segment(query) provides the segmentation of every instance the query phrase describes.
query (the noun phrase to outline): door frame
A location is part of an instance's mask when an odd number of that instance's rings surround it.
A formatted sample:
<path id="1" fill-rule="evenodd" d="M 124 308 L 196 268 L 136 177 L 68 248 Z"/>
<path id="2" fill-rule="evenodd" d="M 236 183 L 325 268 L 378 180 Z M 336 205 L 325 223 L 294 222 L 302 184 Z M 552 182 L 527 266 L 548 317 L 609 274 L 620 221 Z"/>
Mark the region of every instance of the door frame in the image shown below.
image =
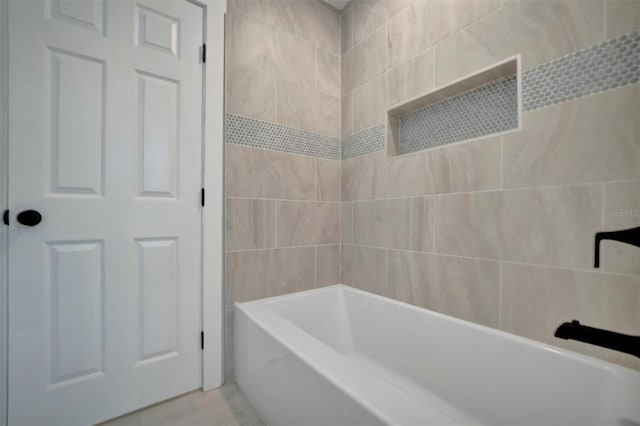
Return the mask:
<path id="1" fill-rule="evenodd" d="M 8 208 L 8 165 L 7 157 L 8 151 L 8 1 L 0 1 L 0 215 Z M 8 371 L 7 367 L 8 355 L 7 339 L 8 335 L 8 268 L 8 227 L 0 222 L 0 426 L 6 426 L 7 422 L 8 382 Z"/>
<path id="2" fill-rule="evenodd" d="M 202 287 L 202 330 L 206 336 L 204 349 L 202 353 L 202 389 L 206 391 L 222 386 L 224 379 L 223 356 L 224 314 L 224 91 L 225 28 L 226 0 L 186 0 L 202 7 L 204 15 L 204 38 L 207 48 L 207 60 L 204 66 L 204 112 L 203 129 L 204 133 L 203 166 L 203 184 L 209 201 L 202 211 Z M 8 61 L 8 1 L 0 1 L 0 215 L 8 206 L 8 187 L 9 173 L 7 160 L 8 148 L 8 104 L 9 100 Z M 6 426 L 8 417 L 7 403 L 8 399 L 8 342 L 8 276 L 7 272 L 8 256 L 7 227 L 0 223 L 0 426 Z"/>
<path id="3" fill-rule="evenodd" d="M 204 16 L 205 39 L 207 54 L 205 67 L 204 122 L 205 129 L 203 162 L 204 166 L 203 181 L 207 201 L 203 210 L 202 233 L 202 327 L 205 337 L 205 344 L 202 353 L 202 388 L 206 391 L 222 386 L 224 382 L 223 366 L 224 311 L 224 190 L 224 115 L 225 81 L 224 69 L 225 55 L 225 32 L 226 0 L 188 0 L 203 6 Z"/>

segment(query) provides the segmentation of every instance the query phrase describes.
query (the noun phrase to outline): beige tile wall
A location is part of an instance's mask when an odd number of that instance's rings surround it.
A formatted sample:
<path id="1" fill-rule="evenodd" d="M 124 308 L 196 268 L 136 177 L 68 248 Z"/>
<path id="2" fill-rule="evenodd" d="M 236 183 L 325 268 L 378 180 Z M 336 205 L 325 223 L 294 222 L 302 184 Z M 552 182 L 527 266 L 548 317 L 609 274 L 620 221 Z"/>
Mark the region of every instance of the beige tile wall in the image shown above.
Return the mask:
<path id="1" fill-rule="evenodd" d="M 525 113 L 522 131 L 505 136 L 464 143 L 399 157 L 388 157 L 384 151 L 342 161 L 342 231 L 342 282 L 448 314 L 640 369 L 640 361 L 630 356 L 552 337 L 555 329 L 562 321 L 580 319 L 583 323 L 640 335 L 640 249 L 603 241 L 601 270 L 593 269 L 593 233 L 640 225 L 640 85 L 628 86 Z M 525 69 L 640 28 L 640 2 L 633 0 L 410 0 L 406 1 L 354 0 L 342 14 L 342 137 L 384 121 L 384 110 L 520 52 Z"/>
<path id="2" fill-rule="evenodd" d="M 604 241 L 601 270 L 593 270 L 593 232 L 640 225 L 640 173 L 640 86 L 636 84 L 523 114 L 522 132 L 391 158 L 383 151 L 339 162 L 227 144 L 226 161 L 227 221 L 226 307 L 227 359 L 231 358 L 232 303 L 341 282 L 458 317 L 589 354 L 640 369 L 638 360 L 615 352 L 552 338 L 554 329 L 560 322 L 577 318 L 587 324 L 640 334 L 640 250 Z M 319 1 L 229 0 L 226 112 L 342 138 L 385 121 L 385 109 L 520 52 L 525 69 L 613 37 L 640 28 L 640 1 L 626 0 L 354 0 L 341 14 Z M 232 381 L 231 362 L 227 362 L 228 379 Z"/>
<path id="3" fill-rule="evenodd" d="M 341 162 L 237 145 L 227 144 L 225 161 L 226 199 L 226 357 L 227 381 L 233 381 L 232 358 L 232 304 L 340 282 L 341 184 Z M 228 0 L 226 80 L 226 112 L 333 137 L 341 137 L 341 69 L 340 16 L 337 11 L 319 1 Z"/>

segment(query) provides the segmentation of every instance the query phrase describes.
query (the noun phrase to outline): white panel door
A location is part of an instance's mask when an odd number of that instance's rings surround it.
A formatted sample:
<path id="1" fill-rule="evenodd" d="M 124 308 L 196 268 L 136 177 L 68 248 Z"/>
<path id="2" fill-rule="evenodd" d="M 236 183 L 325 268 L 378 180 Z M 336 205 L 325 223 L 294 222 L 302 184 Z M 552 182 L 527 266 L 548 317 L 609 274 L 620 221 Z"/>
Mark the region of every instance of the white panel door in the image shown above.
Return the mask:
<path id="1" fill-rule="evenodd" d="M 203 67 L 199 56 L 203 38 L 203 9 L 185 1 L 61 1 L 14 1 L 9 3 L 10 42 L 10 224 L 9 421 L 11 425 L 78 425 L 95 423 L 201 387 L 201 216 L 200 195 L 203 122 L 202 105 Z M 41 213 L 43 221 L 32 227 L 18 223 L 18 213 L 32 209 Z"/>

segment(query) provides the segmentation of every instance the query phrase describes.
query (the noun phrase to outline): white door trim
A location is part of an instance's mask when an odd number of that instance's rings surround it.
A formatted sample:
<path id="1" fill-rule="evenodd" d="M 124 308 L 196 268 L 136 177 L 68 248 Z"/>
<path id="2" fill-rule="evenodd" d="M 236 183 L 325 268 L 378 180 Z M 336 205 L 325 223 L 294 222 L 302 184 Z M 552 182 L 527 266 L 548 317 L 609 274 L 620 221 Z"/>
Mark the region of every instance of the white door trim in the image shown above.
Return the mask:
<path id="1" fill-rule="evenodd" d="M 8 169 L 7 165 L 8 145 L 8 1 L 0 1 L 0 215 L 7 209 L 8 201 Z M 7 341 L 8 331 L 8 294 L 7 277 L 8 251 L 7 240 L 8 228 L 0 221 L 0 357 L 0 426 L 7 425 L 8 375 L 7 365 L 8 351 Z"/>
<path id="2" fill-rule="evenodd" d="M 202 302 L 203 330 L 205 334 L 205 347 L 203 353 L 202 371 L 203 375 L 202 385 L 204 391 L 220 387 L 224 382 L 223 370 L 224 304 L 224 136 L 224 65 L 226 0 L 200 0 L 194 3 L 199 3 L 205 7 L 205 40 L 207 48 L 207 59 L 205 67 L 205 110 L 204 121 L 205 125 L 204 172 L 204 187 L 206 191 L 206 204 L 203 211 L 203 292 Z"/>

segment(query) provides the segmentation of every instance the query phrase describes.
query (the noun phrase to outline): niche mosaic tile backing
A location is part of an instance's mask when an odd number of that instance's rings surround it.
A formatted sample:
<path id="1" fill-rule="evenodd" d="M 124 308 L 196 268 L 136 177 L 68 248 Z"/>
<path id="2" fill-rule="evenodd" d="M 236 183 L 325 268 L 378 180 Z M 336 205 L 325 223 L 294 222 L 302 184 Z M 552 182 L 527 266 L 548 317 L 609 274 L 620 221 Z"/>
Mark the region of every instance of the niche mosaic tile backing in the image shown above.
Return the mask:
<path id="1" fill-rule="evenodd" d="M 517 128 L 518 124 L 517 91 L 517 77 L 513 75 L 489 83 L 405 115 L 400 118 L 399 131 L 399 153 L 404 154 L 462 141 Z"/>
<path id="2" fill-rule="evenodd" d="M 297 154 L 324 158 L 336 160 L 340 160 L 341 156 L 340 146 L 341 142 L 339 138 L 330 137 L 298 129 L 291 128 L 277 124 L 266 122 L 232 114 L 225 114 L 225 122 L 226 142 L 231 143 Z"/>
<path id="3" fill-rule="evenodd" d="M 385 146 L 384 129 L 384 125 L 380 123 L 380 125 L 358 132 L 342 141 L 342 159 L 348 159 L 383 149 Z"/>
<path id="4" fill-rule="evenodd" d="M 522 77 L 523 105 L 523 110 L 527 111 L 536 109 L 629 84 L 640 82 L 640 32 L 634 32 L 573 53 L 541 65 L 524 72 Z"/>

